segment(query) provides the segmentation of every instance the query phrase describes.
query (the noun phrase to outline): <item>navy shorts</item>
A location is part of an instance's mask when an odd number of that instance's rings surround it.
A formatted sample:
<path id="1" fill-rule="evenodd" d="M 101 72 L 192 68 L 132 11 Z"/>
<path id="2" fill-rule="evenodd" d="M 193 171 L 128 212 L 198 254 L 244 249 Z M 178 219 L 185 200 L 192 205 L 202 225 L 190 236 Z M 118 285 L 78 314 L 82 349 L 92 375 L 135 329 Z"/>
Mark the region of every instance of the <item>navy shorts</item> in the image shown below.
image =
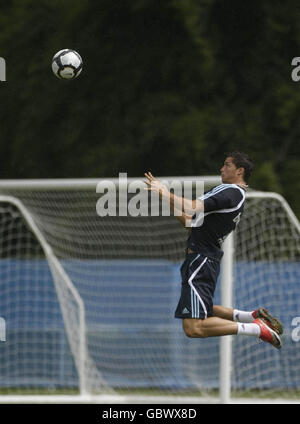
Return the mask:
<path id="1" fill-rule="evenodd" d="M 214 293 L 220 269 L 220 261 L 195 253 L 191 253 L 186 255 L 185 260 L 181 267 L 182 284 L 181 291 L 181 295 L 175 314 L 175 318 L 193 318 L 204 319 L 213 315 L 213 301 Z"/>

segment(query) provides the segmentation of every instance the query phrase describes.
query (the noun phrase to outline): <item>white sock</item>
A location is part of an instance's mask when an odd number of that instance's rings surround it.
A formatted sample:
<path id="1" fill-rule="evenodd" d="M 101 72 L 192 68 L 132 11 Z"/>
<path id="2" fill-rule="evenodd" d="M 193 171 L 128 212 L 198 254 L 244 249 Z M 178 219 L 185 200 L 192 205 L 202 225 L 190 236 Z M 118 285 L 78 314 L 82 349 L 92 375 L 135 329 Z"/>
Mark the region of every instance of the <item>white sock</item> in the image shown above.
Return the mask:
<path id="1" fill-rule="evenodd" d="M 243 335 L 254 336 L 259 337 L 261 332 L 260 326 L 258 324 L 248 323 L 237 323 L 238 327 L 237 335 Z"/>
<path id="2" fill-rule="evenodd" d="M 254 311 L 248 312 L 250 311 L 243 311 L 235 309 L 234 308 L 233 314 L 233 318 L 235 322 L 238 322 L 249 323 L 253 322 L 255 318 L 253 317 L 252 312 Z"/>

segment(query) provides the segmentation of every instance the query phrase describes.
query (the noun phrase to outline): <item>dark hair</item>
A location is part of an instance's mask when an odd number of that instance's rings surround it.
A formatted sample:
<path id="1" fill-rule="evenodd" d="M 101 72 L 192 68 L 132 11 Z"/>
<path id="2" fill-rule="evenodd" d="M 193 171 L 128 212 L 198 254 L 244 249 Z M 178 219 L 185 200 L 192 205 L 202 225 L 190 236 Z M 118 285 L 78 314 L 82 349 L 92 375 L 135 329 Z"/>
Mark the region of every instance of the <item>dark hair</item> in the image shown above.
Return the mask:
<path id="1" fill-rule="evenodd" d="M 233 162 L 237 169 L 238 168 L 244 168 L 244 180 L 247 184 L 248 182 L 254 167 L 254 163 L 252 159 L 246 153 L 235 151 L 227 153 L 226 152 L 226 157 L 231 157 Z"/>

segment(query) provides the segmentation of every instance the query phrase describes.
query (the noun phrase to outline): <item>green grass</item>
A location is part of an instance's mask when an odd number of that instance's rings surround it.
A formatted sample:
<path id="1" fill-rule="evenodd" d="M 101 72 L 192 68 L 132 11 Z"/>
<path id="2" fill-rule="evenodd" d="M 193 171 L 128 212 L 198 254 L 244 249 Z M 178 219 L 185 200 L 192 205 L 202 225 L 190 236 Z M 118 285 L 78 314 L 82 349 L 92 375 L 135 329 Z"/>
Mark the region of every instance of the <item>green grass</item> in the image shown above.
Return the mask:
<path id="1" fill-rule="evenodd" d="M 17 388 L 0 388 L 0 395 L 79 395 L 79 390 L 77 389 L 68 389 L 70 388 L 65 389 L 65 388 L 60 389 L 40 388 L 33 389 Z"/>
<path id="2" fill-rule="evenodd" d="M 207 396 L 219 398 L 219 390 L 207 390 L 202 391 L 198 390 L 159 390 L 155 388 L 135 388 L 125 389 L 115 389 L 116 394 L 132 396 L 136 395 L 139 396 L 164 396 L 187 397 L 209 397 Z M 283 399 L 300 399 L 300 390 L 293 390 L 289 389 L 283 390 L 276 389 L 278 390 L 236 390 L 232 391 L 232 398 L 245 398 L 249 399 L 253 398 L 268 399 L 274 399 L 278 398 Z M 67 388 L 53 389 L 40 388 L 32 389 L 8 388 L 0 388 L 0 395 L 75 395 L 79 395 L 79 390 Z"/>
<path id="3" fill-rule="evenodd" d="M 240 390 L 232 391 L 232 398 L 236 397 L 245 398 L 251 398 L 270 399 L 274 399 L 278 398 L 285 399 L 299 399 L 300 401 L 300 390 L 296 389 L 297 390 L 289 389 L 274 389 L 258 390 L 254 389 L 252 390 L 246 390 L 242 391 Z"/>

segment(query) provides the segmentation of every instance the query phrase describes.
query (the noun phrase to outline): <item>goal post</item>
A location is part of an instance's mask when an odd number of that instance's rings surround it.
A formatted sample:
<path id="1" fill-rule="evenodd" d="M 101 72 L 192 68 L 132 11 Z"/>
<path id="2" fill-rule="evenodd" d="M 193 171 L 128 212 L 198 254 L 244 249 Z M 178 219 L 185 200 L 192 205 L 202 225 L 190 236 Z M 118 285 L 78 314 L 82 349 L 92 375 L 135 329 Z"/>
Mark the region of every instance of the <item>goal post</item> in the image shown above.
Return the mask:
<path id="1" fill-rule="evenodd" d="M 234 261 L 234 234 L 232 233 L 224 240 L 223 247 L 224 254 L 222 259 L 221 276 L 221 305 L 225 307 L 233 307 Z M 225 404 L 230 402 L 231 376 L 232 358 L 232 336 L 223 336 L 220 340 L 220 402 Z"/>
<path id="2" fill-rule="evenodd" d="M 226 336 L 221 338 L 189 339 L 183 334 L 180 321 L 173 318 L 180 292 L 180 267 L 184 258 L 187 232 L 172 216 L 99 216 L 96 206 L 100 195 L 97 189 L 98 182 L 109 181 L 117 187 L 116 192 L 136 180 L 132 178 L 116 179 L 25 180 L 1 180 L 0 185 L 0 315 L 6 320 L 6 342 L 0 342 L 0 401 L 30 401 L 40 399 L 51 401 L 92 401 L 111 402 L 114 398 L 126 402 L 144 401 L 187 402 L 230 402 L 245 395 L 258 398 L 277 395 L 281 398 L 287 393 L 291 396 L 300 389 L 300 358 L 291 325 L 300 310 L 299 278 L 300 240 L 299 222 L 284 198 L 276 193 L 249 191 L 243 216 L 234 234 L 225 239 L 221 271 L 214 302 L 251 311 L 256 307 L 266 307 L 283 321 L 285 329 L 283 340 L 284 346 L 280 352 L 266 344 L 259 345 L 255 338 Z M 169 181 L 204 181 L 206 189 L 221 183 L 220 177 L 163 177 Z M 134 194 L 128 193 L 128 203 Z M 56 400 L 51 394 L 60 395 Z"/>

